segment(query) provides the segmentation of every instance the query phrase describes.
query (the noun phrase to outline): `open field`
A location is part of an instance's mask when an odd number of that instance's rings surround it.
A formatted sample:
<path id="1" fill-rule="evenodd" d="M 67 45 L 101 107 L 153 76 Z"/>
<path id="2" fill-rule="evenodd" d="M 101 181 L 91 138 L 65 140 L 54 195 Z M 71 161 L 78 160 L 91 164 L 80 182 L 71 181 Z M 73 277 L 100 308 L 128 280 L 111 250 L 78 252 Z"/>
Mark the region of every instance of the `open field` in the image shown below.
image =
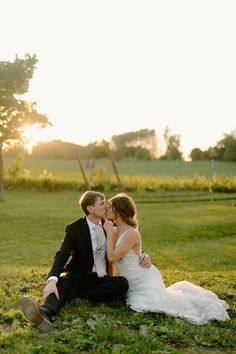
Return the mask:
<path id="1" fill-rule="evenodd" d="M 166 177 L 175 177 L 177 172 L 178 177 L 185 177 L 204 176 L 207 178 L 211 178 L 212 174 L 211 165 L 211 161 L 204 161 L 188 162 L 180 161 L 176 171 L 176 161 L 169 161 L 155 160 L 149 161 L 143 160 L 126 159 L 117 161 L 117 166 L 118 170 L 121 175 L 155 175 Z M 24 168 L 32 171 L 33 176 L 41 173 L 45 170 L 59 176 L 72 175 L 78 175 L 80 171 L 78 164 L 76 160 L 51 160 L 29 159 L 24 160 Z M 231 162 L 215 161 L 215 169 L 216 175 L 227 176 L 236 176 L 236 162 Z M 95 161 L 95 168 L 104 170 L 109 173 L 113 172 L 112 166 L 110 160 L 106 159 L 100 159 Z M 9 158 L 5 160 L 7 166 L 13 161 Z M 86 167 L 86 161 L 84 161 L 84 167 Z"/>
<path id="2" fill-rule="evenodd" d="M 182 191 L 213 193 L 213 192 L 228 193 L 228 199 L 235 199 L 229 193 L 236 193 L 236 175 L 232 171 L 236 166 L 236 164 L 220 163 L 222 170 L 222 175 L 217 175 L 211 176 L 207 171 L 209 168 L 209 162 L 192 163 L 180 162 L 180 165 L 175 174 L 171 174 L 171 168 L 174 168 L 175 161 L 143 161 L 126 160 L 118 162 L 118 169 L 122 171 L 122 165 L 127 167 L 119 176 L 125 190 L 131 192 L 173 192 L 176 196 Z M 81 172 L 73 161 L 39 160 L 25 160 L 22 166 L 8 160 L 5 165 L 4 182 L 5 187 L 9 190 L 56 191 L 68 190 L 81 191 L 87 188 Z M 90 182 L 92 189 L 108 192 L 110 191 L 115 192 L 119 189 L 117 180 L 114 172 L 111 172 L 111 165 L 108 169 L 108 160 L 100 160 L 101 166 L 96 166 L 93 170 L 86 170 L 87 178 Z M 136 171 L 139 175 L 135 174 L 127 175 L 128 167 Z M 204 166 L 205 175 L 197 175 L 196 165 L 202 168 L 198 171 L 203 173 Z M 187 178 L 182 175 L 185 170 L 185 175 L 189 175 Z M 156 176 L 154 172 L 154 166 L 156 166 Z M 208 194 L 207 199 L 212 198 Z M 74 171 L 76 166 L 77 172 Z M 102 167 L 103 161 L 105 165 Z M 152 172 L 150 170 L 151 166 Z"/>
<path id="3" fill-rule="evenodd" d="M 55 252 L 58 248 L 64 235 L 64 228 L 66 224 L 82 215 L 78 205 L 79 194 L 75 192 L 34 193 L 26 192 L 6 192 L 4 202 L 0 203 L 0 232 L 1 236 L 0 249 L 0 277 L 1 281 L 0 296 L 0 352 L 4 354 L 97 353 L 140 353 L 203 353 L 233 353 L 235 349 L 236 313 L 236 206 L 229 200 L 220 201 L 161 203 L 146 203 L 145 194 L 133 194 L 137 204 L 141 232 L 143 239 L 143 249 L 150 254 L 153 262 L 162 272 L 166 286 L 180 280 L 186 279 L 215 292 L 230 305 L 229 314 L 232 320 L 222 323 L 213 321 L 203 326 L 190 325 L 183 320 L 155 314 L 141 314 L 135 313 L 125 307 L 113 308 L 103 304 L 95 305 L 85 301 L 77 300 L 66 306 L 55 319 L 55 331 L 47 336 L 39 334 L 36 328 L 27 322 L 19 310 L 19 299 L 21 295 L 27 294 L 35 297 L 38 301 L 42 302 L 42 289 L 45 283 L 45 279 Z"/>

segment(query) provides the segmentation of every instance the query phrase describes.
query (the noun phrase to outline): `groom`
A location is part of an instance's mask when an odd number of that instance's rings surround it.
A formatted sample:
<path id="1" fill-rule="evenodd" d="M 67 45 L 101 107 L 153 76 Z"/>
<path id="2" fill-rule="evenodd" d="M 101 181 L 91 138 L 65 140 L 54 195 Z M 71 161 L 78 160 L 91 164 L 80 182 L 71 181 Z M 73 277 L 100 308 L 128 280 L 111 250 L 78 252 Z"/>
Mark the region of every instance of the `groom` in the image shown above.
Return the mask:
<path id="1" fill-rule="evenodd" d="M 106 236 L 102 224 L 102 220 L 106 215 L 107 205 L 106 207 L 105 197 L 102 193 L 94 191 L 87 191 L 81 197 L 79 203 L 85 215 L 86 216 L 66 225 L 65 236 L 59 251 L 55 255 L 53 264 L 47 278 L 47 284 L 43 291 L 44 302 L 43 305 L 36 304 L 28 297 L 24 295 L 21 299 L 21 304 L 22 310 L 27 319 L 35 323 L 42 332 L 46 333 L 52 331 L 52 316 L 56 315 L 63 306 L 74 298 L 81 298 L 96 302 L 122 297 L 128 289 L 128 282 L 124 277 L 118 276 L 112 276 L 106 255 Z M 148 255 L 144 255 L 140 260 L 141 267 L 149 267 L 151 263 Z"/>

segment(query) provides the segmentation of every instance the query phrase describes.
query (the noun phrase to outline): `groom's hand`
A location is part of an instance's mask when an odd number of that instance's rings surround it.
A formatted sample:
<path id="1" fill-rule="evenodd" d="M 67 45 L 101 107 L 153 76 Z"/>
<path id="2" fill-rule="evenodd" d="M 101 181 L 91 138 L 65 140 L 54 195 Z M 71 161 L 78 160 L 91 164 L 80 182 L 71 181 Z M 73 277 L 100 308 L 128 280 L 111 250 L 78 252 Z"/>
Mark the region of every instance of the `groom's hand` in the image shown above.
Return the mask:
<path id="1" fill-rule="evenodd" d="M 45 287 L 43 291 L 43 298 L 46 299 L 50 294 L 54 293 L 58 299 L 59 301 L 59 297 L 58 290 L 56 284 L 57 283 L 53 280 L 50 280 L 46 286 Z"/>
<path id="2" fill-rule="evenodd" d="M 139 258 L 139 265 L 144 268 L 149 268 L 151 265 L 152 264 L 151 261 L 149 254 L 146 253 L 142 253 Z"/>

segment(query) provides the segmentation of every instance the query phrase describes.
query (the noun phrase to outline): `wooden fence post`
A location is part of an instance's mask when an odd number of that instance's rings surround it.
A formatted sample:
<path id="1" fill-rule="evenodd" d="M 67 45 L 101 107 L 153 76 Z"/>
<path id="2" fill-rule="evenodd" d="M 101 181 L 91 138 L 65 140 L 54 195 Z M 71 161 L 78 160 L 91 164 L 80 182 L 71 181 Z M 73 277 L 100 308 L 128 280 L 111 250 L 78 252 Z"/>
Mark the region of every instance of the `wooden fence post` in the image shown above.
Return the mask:
<path id="1" fill-rule="evenodd" d="M 86 176 L 82 163 L 82 162 L 80 158 L 78 150 L 75 150 L 75 152 L 76 158 L 80 167 L 80 168 L 83 178 L 88 190 L 91 190 L 91 186 L 89 181 Z"/>
<path id="2" fill-rule="evenodd" d="M 107 142 L 105 142 L 105 146 L 108 153 L 108 155 L 111 161 L 116 177 L 119 187 L 120 191 L 123 191 L 124 189 L 124 187 L 120 179 L 116 165 L 114 157 L 112 151 L 111 151 Z"/>

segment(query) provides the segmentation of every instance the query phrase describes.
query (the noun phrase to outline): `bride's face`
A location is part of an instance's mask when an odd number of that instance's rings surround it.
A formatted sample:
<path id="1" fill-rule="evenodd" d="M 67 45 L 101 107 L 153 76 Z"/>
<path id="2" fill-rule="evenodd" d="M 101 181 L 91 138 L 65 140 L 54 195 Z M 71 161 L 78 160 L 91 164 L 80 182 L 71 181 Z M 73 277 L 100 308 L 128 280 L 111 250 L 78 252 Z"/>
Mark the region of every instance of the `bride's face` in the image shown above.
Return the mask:
<path id="1" fill-rule="evenodd" d="M 112 209 L 112 208 L 111 204 L 107 203 L 107 205 L 106 218 L 109 219 L 113 220 L 115 219 L 115 215 Z"/>

